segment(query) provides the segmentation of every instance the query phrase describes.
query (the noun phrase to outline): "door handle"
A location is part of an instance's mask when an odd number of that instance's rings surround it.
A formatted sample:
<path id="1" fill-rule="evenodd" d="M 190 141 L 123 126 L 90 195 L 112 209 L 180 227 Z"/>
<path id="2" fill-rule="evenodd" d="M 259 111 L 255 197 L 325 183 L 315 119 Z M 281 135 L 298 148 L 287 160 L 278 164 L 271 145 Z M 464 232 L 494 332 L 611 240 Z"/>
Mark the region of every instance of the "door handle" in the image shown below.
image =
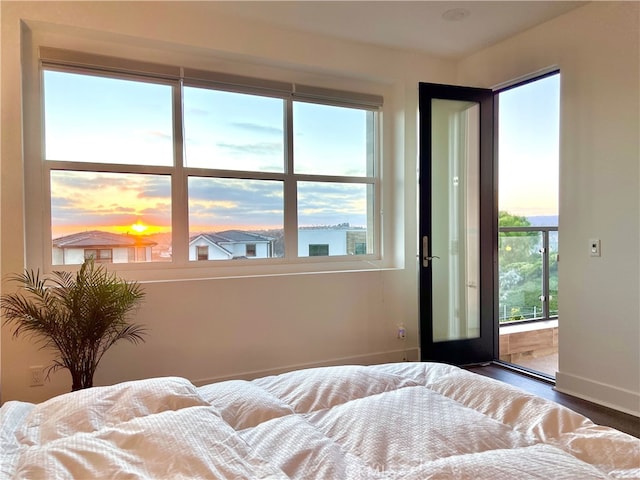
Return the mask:
<path id="1" fill-rule="evenodd" d="M 428 255 L 429 250 L 428 249 L 429 245 L 428 236 L 423 236 L 422 243 L 423 243 L 422 248 L 423 257 L 422 258 L 422 264 L 425 268 L 429 266 L 429 261 L 433 260 L 434 259 L 438 259 L 441 257 L 435 255 L 431 256 Z"/>

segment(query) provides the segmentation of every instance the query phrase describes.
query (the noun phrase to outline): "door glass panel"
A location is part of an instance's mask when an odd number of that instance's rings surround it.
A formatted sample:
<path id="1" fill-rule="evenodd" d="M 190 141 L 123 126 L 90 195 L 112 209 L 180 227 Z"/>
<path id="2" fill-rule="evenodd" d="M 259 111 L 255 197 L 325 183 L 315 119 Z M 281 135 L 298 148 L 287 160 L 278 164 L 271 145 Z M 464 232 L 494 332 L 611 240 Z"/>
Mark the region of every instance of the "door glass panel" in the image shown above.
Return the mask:
<path id="1" fill-rule="evenodd" d="M 480 110 L 478 102 L 432 99 L 432 202 L 431 221 L 433 226 L 431 242 L 431 254 L 435 257 L 431 263 L 433 283 L 433 342 L 480 338 L 479 257 L 479 142 Z"/>

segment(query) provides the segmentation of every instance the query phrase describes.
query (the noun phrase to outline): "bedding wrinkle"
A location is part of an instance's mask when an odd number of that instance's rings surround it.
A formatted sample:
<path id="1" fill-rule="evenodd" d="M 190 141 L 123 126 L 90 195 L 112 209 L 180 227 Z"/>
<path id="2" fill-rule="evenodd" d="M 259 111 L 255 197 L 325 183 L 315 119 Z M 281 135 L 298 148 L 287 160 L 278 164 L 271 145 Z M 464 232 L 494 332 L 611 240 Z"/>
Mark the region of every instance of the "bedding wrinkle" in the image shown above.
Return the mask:
<path id="1" fill-rule="evenodd" d="M 559 438 L 562 434 L 593 423 L 585 417 L 557 404 L 520 390 L 512 386 L 490 378 L 483 379 L 481 383 L 477 382 L 476 374 L 461 370 L 453 377 L 449 377 L 433 383 L 430 388 L 466 406 L 498 421 L 543 443 Z"/>
<path id="2" fill-rule="evenodd" d="M 294 414 L 292 407 L 265 390 L 247 381 L 241 380 L 232 380 L 219 383 L 214 386 L 208 386 L 200 387 L 199 392 L 202 398 L 218 409 L 224 420 L 237 431 L 253 427 L 270 419 Z"/>
<path id="3" fill-rule="evenodd" d="M 640 440 L 610 428 L 599 426 L 569 409 L 494 380 L 448 365 L 425 362 L 407 362 L 367 366 L 350 365 L 307 369 L 251 380 L 232 380 L 196 387 L 185 378 L 170 377 L 142 380 L 68 393 L 37 405 L 10 401 L 0 407 L 1 479 L 165 479 L 426 480 L 430 479 L 475 480 L 545 480 L 640 479 Z"/>
<path id="4" fill-rule="evenodd" d="M 296 413 L 307 413 L 332 407 L 352 400 L 403 387 L 417 385 L 414 381 L 397 375 L 375 372 L 364 366 L 350 365 L 335 367 L 321 367 L 292 372 L 253 381 L 255 384 L 265 389 L 292 407 Z"/>

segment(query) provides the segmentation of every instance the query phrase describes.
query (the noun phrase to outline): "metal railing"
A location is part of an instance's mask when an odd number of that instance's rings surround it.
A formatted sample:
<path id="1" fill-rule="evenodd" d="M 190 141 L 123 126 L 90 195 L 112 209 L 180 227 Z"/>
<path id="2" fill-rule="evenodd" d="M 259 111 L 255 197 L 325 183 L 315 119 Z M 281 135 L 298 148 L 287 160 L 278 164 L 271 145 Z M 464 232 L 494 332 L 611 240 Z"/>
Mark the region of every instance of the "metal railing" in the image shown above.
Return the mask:
<path id="1" fill-rule="evenodd" d="M 558 314 L 557 307 L 558 292 L 557 285 L 558 237 L 558 228 L 545 226 L 529 226 L 525 227 L 499 227 L 499 324 L 557 319 Z"/>

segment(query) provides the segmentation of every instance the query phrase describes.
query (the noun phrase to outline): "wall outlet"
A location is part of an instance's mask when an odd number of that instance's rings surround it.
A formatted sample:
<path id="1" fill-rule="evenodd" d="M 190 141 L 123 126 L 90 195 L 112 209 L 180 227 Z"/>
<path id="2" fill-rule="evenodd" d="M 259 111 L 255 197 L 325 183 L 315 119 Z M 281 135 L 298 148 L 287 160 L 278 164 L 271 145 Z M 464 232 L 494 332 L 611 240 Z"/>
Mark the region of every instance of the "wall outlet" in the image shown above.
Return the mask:
<path id="1" fill-rule="evenodd" d="M 397 335 L 397 339 L 404 340 L 406 339 L 406 330 L 404 326 L 404 324 L 399 324 L 401 325 L 398 325 Z"/>
<path id="2" fill-rule="evenodd" d="M 44 372 L 42 366 L 29 366 L 30 382 L 30 386 L 34 387 L 35 386 L 44 386 Z"/>

